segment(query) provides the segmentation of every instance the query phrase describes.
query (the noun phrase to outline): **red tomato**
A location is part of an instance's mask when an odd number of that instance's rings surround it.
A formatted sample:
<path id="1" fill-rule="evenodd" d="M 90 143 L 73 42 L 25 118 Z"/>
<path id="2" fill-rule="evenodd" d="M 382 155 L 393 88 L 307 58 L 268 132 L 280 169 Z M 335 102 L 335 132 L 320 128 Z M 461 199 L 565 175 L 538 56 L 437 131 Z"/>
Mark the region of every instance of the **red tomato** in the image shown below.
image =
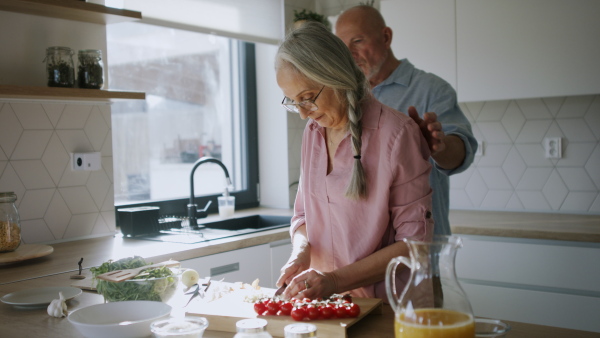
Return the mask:
<path id="1" fill-rule="evenodd" d="M 347 312 L 346 307 L 342 305 L 338 305 L 335 309 L 336 318 L 344 318 L 347 316 Z"/>
<path id="2" fill-rule="evenodd" d="M 306 310 L 302 307 L 294 307 L 291 312 L 291 318 L 297 321 L 302 321 L 304 318 L 306 314 Z"/>
<path id="3" fill-rule="evenodd" d="M 265 312 L 266 308 L 265 304 L 259 301 L 259 302 L 254 303 L 254 309 L 257 314 L 261 314 Z"/>
<path id="4" fill-rule="evenodd" d="M 349 317 L 358 317 L 358 316 L 360 313 L 360 308 L 357 304 L 353 303 L 349 303 L 352 304 L 346 309 Z"/>
<path id="5" fill-rule="evenodd" d="M 303 298 L 302 301 L 304 303 L 310 303 L 312 300 L 309 298 Z"/>
<path id="6" fill-rule="evenodd" d="M 272 301 L 267 304 L 267 310 L 268 310 L 270 314 L 277 314 L 278 310 L 279 312 L 281 302 L 277 301 Z"/>
<path id="7" fill-rule="evenodd" d="M 320 314 L 319 310 L 316 306 L 312 305 L 310 305 L 306 307 L 306 315 L 310 320 L 314 320 L 318 319 Z"/>
<path id="8" fill-rule="evenodd" d="M 319 307 L 320 317 L 322 317 L 324 319 L 328 319 L 333 317 L 334 315 L 334 308 L 328 305 L 323 305 Z"/>
<path id="9" fill-rule="evenodd" d="M 290 315 L 291 312 L 293 308 L 293 304 L 289 302 L 283 302 L 280 307 L 280 311 L 282 314 L 283 315 Z"/>

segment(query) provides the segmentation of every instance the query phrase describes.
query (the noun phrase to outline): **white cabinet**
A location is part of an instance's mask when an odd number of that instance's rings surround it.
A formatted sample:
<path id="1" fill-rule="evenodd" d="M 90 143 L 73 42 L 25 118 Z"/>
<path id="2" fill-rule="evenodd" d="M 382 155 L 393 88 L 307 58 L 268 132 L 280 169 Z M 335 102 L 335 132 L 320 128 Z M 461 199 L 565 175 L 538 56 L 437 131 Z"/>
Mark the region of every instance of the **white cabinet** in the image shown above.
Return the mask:
<path id="1" fill-rule="evenodd" d="M 282 267 L 286 264 L 290 256 L 292 249 L 292 245 L 290 239 L 282 240 L 270 243 L 271 263 L 270 267 L 271 269 L 271 283 L 270 287 L 275 288 L 275 284 L 280 275 L 280 271 Z"/>
<path id="2" fill-rule="evenodd" d="M 597 41 L 600 24 L 596 14 L 600 11 L 600 2 L 593 0 L 566 1 L 562 0 L 501 0 L 491 1 L 469 0 L 381 0 L 381 11 L 387 23 L 394 31 L 392 47 L 397 58 L 407 57 L 417 67 L 436 74 L 448 81 L 457 91 L 459 102 L 596 94 L 600 92 L 600 68 L 596 65 L 600 56 L 600 45 Z"/>
<path id="3" fill-rule="evenodd" d="M 597 265 L 600 260 L 600 244 L 559 241 L 515 239 L 511 238 L 462 235 L 464 248 L 459 249 L 456 260 L 457 275 L 471 302 L 475 315 L 479 316 L 591 331 L 600 332 L 600 323 L 597 319 L 600 308 L 600 270 Z"/>
<path id="4" fill-rule="evenodd" d="M 269 244 L 265 244 L 256 246 L 200 257 L 183 261 L 182 266 L 186 268 L 196 269 L 201 277 L 209 276 L 213 279 L 218 280 L 224 279 L 224 281 L 233 283 L 237 282 L 252 283 L 257 277 L 260 281 L 259 285 L 267 287 L 271 279 L 270 250 Z"/>
<path id="5" fill-rule="evenodd" d="M 457 89 L 456 66 L 456 25 L 454 13 L 455 9 L 455 0 L 382 0 L 380 4 L 380 10 L 385 19 L 387 25 L 393 30 L 392 47 L 395 56 L 400 59 L 406 58 L 418 68 L 436 74 L 451 84 L 455 90 Z"/>

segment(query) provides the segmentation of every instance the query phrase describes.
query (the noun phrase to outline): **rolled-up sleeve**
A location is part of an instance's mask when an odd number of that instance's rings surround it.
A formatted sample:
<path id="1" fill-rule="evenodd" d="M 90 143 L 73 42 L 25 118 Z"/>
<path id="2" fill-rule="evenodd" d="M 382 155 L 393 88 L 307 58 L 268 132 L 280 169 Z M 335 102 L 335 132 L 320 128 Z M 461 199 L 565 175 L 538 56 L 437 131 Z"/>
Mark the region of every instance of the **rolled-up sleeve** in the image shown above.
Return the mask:
<path id="1" fill-rule="evenodd" d="M 391 158 L 398 161 L 390 161 L 390 164 L 395 166 L 394 179 L 390 191 L 389 205 L 392 223 L 395 230 L 395 241 L 400 241 L 406 238 L 421 240 L 429 239 L 432 235 L 433 223 L 431 215 L 431 202 L 432 190 L 429 183 L 429 174 L 431 170 L 431 165 L 427 160 L 429 156 L 429 151 L 421 133 L 412 120 L 411 120 L 397 137 Z"/>

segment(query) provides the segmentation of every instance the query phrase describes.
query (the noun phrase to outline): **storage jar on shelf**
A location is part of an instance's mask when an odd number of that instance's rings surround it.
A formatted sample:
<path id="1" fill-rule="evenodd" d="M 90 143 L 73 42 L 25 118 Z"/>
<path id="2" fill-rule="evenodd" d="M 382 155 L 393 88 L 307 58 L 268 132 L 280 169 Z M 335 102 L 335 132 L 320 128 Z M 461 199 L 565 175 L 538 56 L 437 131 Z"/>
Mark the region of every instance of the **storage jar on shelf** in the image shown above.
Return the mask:
<path id="1" fill-rule="evenodd" d="M 15 204 L 17 197 L 14 192 L 0 192 L 0 252 L 8 252 L 16 250 L 21 243 L 21 231 L 19 214 Z"/>
<path id="2" fill-rule="evenodd" d="M 102 51 L 100 50 L 89 49 L 85 50 L 79 50 L 78 55 L 78 87 L 81 88 L 100 89 L 103 85 L 103 70 Z"/>
<path id="3" fill-rule="evenodd" d="M 50 87 L 66 87 L 70 88 L 75 87 L 75 78 L 73 57 L 74 51 L 68 47 L 55 46 L 46 48 L 46 58 L 45 58 L 48 82 L 46 83 Z"/>

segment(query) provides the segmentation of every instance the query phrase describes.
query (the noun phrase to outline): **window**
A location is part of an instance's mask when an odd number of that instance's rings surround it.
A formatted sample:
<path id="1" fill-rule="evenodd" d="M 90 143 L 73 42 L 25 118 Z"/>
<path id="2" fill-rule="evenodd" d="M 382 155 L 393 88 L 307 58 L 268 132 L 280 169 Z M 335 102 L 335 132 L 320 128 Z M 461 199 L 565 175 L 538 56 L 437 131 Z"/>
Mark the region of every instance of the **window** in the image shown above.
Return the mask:
<path id="1" fill-rule="evenodd" d="M 190 194 L 190 175 L 194 162 L 204 156 L 214 157 L 222 161 L 228 169 L 233 185 L 232 195 L 236 195 L 236 208 L 258 206 L 258 171 L 254 50 L 253 44 L 214 35 L 139 23 L 121 23 L 107 26 L 107 61 L 109 85 L 112 90 L 125 90 L 146 92 L 146 100 L 142 102 L 126 101 L 112 103 L 112 119 L 115 202 L 116 206 L 159 205 L 163 215 L 185 215 Z M 224 172 L 218 165 L 207 163 L 198 167 L 194 176 L 194 190 L 198 207 L 203 208 L 209 200 L 213 201 L 209 211 L 217 212 L 216 197 L 224 192 L 226 182 Z"/>

